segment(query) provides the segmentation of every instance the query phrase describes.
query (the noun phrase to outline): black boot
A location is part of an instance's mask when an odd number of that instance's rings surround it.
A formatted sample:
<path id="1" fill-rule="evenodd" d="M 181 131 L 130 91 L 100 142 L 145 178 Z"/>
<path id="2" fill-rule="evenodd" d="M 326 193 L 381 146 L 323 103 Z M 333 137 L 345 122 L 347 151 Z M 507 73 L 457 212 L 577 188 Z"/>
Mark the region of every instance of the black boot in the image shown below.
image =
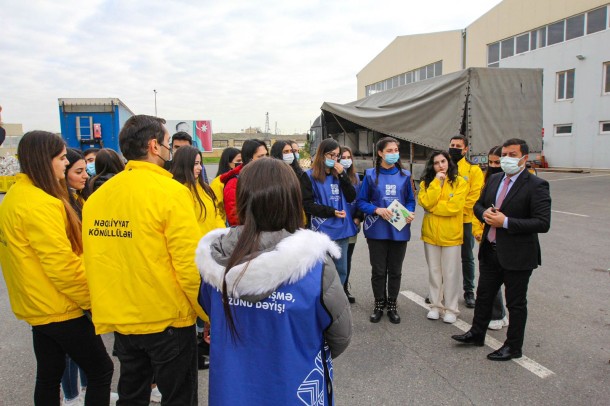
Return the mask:
<path id="1" fill-rule="evenodd" d="M 351 294 L 348 289 L 348 285 L 347 282 L 344 286 L 344 290 L 349 302 L 350 303 L 352 304 L 356 302 L 355 297 L 351 295 Z"/>
<path id="2" fill-rule="evenodd" d="M 375 300 L 375 306 L 373 312 L 370 317 L 370 322 L 374 323 L 378 323 L 380 320 L 383 314 L 383 310 L 385 307 L 386 303 L 385 299 L 379 299 Z"/>
<path id="3" fill-rule="evenodd" d="M 394 324 L 399 324 L 401 320 L 401 319 L 397 311 L 397 304 L 396 299 L 388 299 L 387 308 L 387 314 L 390 321 Z"/>

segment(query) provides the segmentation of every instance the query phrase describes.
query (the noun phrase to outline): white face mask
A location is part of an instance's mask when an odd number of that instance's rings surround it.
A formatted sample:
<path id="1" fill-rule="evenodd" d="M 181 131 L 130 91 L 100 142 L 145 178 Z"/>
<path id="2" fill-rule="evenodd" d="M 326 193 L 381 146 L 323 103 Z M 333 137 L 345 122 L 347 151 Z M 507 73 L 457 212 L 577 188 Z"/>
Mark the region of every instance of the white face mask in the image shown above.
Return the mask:
<path id="1" fill-rule="evenodd" d="M 522 168 L 519 164 L 519 163 L 523 157 L 520 158 L 504 156 L 505 157 L 501 157 L 501 167 L 504 172 L 508 175 L 513 175 L 519 172 Z"/>
<path id="2" fill-rule="evenodd" d="M 292 153 L 288 153 L 290 154 L 283 154 L 283 161 L 289 165 L 290 165 L 293 163 L 294 159 L 294 154 Z"/>
<path id="3" fill-rule="evenodd" d="M 352 165 L 352 160 L 350 159 L 341 159 L 339 162 L 345 169 L 349 169 Z"/>

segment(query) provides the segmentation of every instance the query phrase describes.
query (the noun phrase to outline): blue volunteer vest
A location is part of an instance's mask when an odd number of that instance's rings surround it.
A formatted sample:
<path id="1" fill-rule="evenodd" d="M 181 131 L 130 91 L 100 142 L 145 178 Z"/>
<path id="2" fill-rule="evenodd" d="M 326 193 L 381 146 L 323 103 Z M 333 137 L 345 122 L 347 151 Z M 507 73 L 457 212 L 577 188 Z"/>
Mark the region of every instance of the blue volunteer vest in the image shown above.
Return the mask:
<path id="1" fill-rule="evenodd" d="M 370 203 L 378 207 L 388 207 L 394 200 L 398 200 L 403 206 L 407 207 L 407 202 L 408 194 L 413 193 L 410 187 L 411 177 L 409 171 L 403 171 L 407 176 L 403 176 L 398 172 L 392 175 L 380 173 L 377 186 L 375 185 L 376 175 L 374 167 L 366 170 L 365 175 L 368 185 L 368 198 Z M 363 227 L 365 237 L 377 240 L 409 241 L 411 236 L 409 223 L 400 231 L 399 231 L 387 221 L 375 214 L 365 216 Z"/>
<path id="2" fill-rule="evenodd" d="M 213 322 L 211 326 L 211 336 L 214 344 L 210 348 L 210 363 L 214 365 L 209 374 L 209 406 L 231 405 L 334 405 L 332 391 L 333 369 L 330 350 L 325 343 L 324 332 L 332 323 L 332 319 L 322 304 L 321 297 L 323 262 L 319 261 L 302 279 L 294 283 L 281 285 L 267 299 L 254 303 L 239 299 L 230 298 L 229 303 L 239 338 L 233 340 L 226 321 L 221 292 L 204 282 L 201 287 L 199 298 L 200 303 Z"/>
<path id="3" fill-rule="evenodd" d="M 357 234 L 357 229 L 352 218 L 352 207 L 346 200 L 341 190 L 339 179 L 330 175 L 326 176 L 325 182 L 322 183 L 314 179 L 312 175 L 312 170 L 308 170 L 307 173 L 311 181 L 315 203 L 332 207 L 339 211 L 345 210 L 346 214 L 345 218 L 332 217 L 324 218 L 313 216 L 311 218 L 311 224 L 310 228 L 314 231 L 318 231 L 326 234 L 334 241 L 351 237 Z"/>

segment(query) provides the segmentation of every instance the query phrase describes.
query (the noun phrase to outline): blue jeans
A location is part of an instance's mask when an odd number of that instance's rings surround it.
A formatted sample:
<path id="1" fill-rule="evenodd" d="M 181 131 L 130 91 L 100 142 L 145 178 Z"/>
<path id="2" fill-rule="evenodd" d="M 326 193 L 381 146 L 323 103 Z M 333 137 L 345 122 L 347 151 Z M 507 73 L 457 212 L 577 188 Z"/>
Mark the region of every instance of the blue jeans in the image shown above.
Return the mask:
<path id="1" fill-rule="evenodd" d="M 87 379 L 85 374 L 83 370 L 79 368 L 77 364 L 68 356 L 66 354 L 66 366 L 62 377 L 61 384 L 63 390 L 64 396 L 66 400 L 70 400 L 74 399 L 79 396 L 79 392 L 78 377 L 80 373 L 81 385 L 79 386 L 86 387 L 87 385 Z"/>
<path id="2" fill-rule="evenodd" d="M 347 271 L 348 265 L 348 252 L 349 238 L 346 238 L 333 241 L 338 245 L 341 251 L 341 257 L 337 259 L 333 257 L 333 261 L 337 270 L 342 285 L 344 285 L 347 279 L 348 269 Z"/>
<path id="3" fill-rule="evenodd" d="M 463 280 L 463 288 L 464 292 L 474 292 L 475 270 L 473 250 L 474 246 L 474 238 L 472 234 L 472 223 L 463 223 L 463 243 L 461 247 L 462 268 Z"/>

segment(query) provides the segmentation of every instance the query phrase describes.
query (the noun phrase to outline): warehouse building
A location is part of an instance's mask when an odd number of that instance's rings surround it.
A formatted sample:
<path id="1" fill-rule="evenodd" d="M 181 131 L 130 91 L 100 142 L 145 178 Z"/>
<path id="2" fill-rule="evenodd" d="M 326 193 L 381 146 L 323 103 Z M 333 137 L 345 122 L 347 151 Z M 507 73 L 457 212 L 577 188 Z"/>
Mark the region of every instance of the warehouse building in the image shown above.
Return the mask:
<path id="1" fill-rule="evenodd" d="M 607 0 L 504 0 L 464 29 L 433 33 L 399 36 L 357 74 L 358 98 L 470 67 L 509 68 L 543 68 L 544 91 L 543 100 L 544 155 L 551 166 L 578 168 L 610 168 L 610 5 Z"/>

